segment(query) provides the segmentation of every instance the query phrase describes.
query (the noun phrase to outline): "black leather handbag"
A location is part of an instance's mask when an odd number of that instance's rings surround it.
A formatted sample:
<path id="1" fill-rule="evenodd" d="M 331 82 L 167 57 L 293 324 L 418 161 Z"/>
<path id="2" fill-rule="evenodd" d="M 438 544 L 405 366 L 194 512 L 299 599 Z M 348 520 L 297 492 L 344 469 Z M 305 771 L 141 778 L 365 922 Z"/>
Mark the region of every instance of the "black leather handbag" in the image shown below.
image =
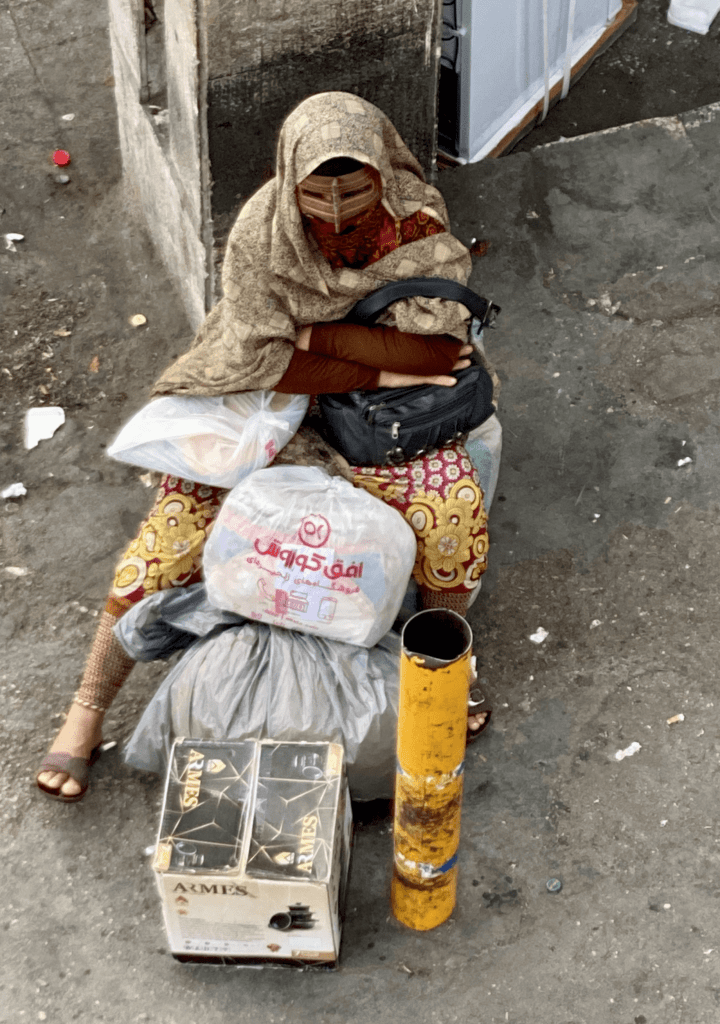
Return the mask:
<path id="1" fill-rule="evenodd" d="M 440 447 L 455 438 L 463 436 L 483 423 L 494 412 L 492 379 L 486 369 L 476 360 L 466 369 L 456 372 L 457 384 L 453 387 L 426 385 L 397 388 L 384 388 L 318 396 L 325 439 L 354 466 L 399 464 Z M 346 318 L 347 322 L 371 326 L 386 307 L 399 299 L 416 296 L 439 297 L 459 302 L 467 307 L 473 318 L 472 331 L 476 335 L 494 320 L 501 308 L 456 282 L 432 277 L 407 279 L 386 285 L 357 303 Z"/>

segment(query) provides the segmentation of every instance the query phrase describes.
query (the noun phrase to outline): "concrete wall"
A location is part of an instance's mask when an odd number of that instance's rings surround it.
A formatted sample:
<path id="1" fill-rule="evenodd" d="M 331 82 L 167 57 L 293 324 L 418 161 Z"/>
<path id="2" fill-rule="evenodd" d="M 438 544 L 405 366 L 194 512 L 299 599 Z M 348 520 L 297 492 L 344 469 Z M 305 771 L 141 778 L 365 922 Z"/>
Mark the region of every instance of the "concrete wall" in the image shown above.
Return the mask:
<path id="1" fill-rule="evenodd" d="M 277 132 L 285 116 L 307 95 L 334 88 L 357 93 L 383 109 L 428 172 L 432 169 L 435 153 L 440 0 L 263 0 L 198 0 L 207 39 L 208 67 L 208 137 L 212 190 L 212 208 L 216 238 L 222 238 L 240 203 L 273 174 Z"/>
<path id="2" fill-rule="evenodd" d="M 160 129 L 142 102 L 144 33 L 142 0 L 109 0 L 111 46 L 124 176 L 134 195 L 137 207 L 144 215 L 150 235 L 164 263 L 176 281 L 191 323 L 196 327 L 204 318 L 208 300 L 208 249 L 204 239 L 204 224 L 209 221 L 208 203 L 203 201 L 201 185 L 201 138 L 198 109 L 197 31 L 195 17 L 195 0 L 167 0 L 166 41 L 169 118 L 167 126 Z"/>

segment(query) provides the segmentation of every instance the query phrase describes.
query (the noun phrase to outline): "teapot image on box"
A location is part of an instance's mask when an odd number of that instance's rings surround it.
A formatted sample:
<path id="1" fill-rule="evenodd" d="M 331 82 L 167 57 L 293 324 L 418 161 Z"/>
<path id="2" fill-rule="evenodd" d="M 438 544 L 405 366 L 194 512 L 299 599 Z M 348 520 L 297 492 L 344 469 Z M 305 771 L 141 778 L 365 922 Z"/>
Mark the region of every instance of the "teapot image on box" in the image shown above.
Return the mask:
<path id="1" fill-rule="evenodd" d="M 301 903 L 297 903 L 289 906 L 287 912 L 282 912 L 274 914 L 269 921 L 269 927 L 282 931 L 287 931 L 292 929 L 305 930 L 311 929 L 315 926 L 316 920 L 313 916 L 310 907 Z"/>
<path id="2" fill-rule="evenodd" d="M 371 648 L 390 630 L 399 610 L 415 562 L 416 540 L 411 527 L 399 512 L 340 477 L 332 478 L 320 468 L 281 466 L 257 471 L 236 486 L 227 496 L 205 547 L 204 568 L 208 598 L 214 606 L 263 622 Z"/>

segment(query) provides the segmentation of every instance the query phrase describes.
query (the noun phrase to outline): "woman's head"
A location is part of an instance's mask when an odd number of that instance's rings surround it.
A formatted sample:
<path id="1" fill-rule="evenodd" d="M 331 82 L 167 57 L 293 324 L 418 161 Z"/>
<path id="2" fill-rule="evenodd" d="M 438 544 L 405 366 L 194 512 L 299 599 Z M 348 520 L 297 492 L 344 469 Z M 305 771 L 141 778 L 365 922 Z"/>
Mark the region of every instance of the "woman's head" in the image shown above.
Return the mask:
<path id="1" fill-rule="evenodd" d="M 395 216 L 403 217 L 423 206 L 427 190 L 421 167 L 405 145 L 387 116 L 366 100 L 349 93 L 329 92 L 308 97 L 288 116 L 281 130 L 278 144 L 275 189 L 278 202 L 276 226 L 291 234 L 301 227 L 299 186 L 309 177 L 329 179 L 310 183 L 321 187 L 306 189 L 318 195 L 306 197 L 312 200 L 322 194 L 329 223 L 334 225 L 336 208 L 343 199 L 358 198 L 342 195 L 345 174 L 361 173 L 373 180 L 373 186 L 366 179 L 361 186 Z M 338 182 L 333 199 L 332 181 L 337 178 Z"/>
<path id="2" fill-rule="evenodd" d="M 334 225 L 334 229 L 338 233 L 376 206 L 382 195 L 382 186 L 379 172 L 374 168 L 350 157 L 336 157 L 323 162 L 297 185 L 297 201 L 302 214 Z"/>

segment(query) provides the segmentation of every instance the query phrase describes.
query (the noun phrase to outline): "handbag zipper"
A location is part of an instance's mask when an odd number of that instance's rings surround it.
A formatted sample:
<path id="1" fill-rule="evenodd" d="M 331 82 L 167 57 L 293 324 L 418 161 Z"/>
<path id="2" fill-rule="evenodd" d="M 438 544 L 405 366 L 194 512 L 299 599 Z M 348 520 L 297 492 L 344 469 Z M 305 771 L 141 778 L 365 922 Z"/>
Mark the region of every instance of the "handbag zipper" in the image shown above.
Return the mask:
<path id="1" fill-rule="evenodd" d="M 410 429 L 423 426 L 427 424 L 431 424 L 438 421 L 438 410 L 434 409 L 422 415 L 417 416 L 400 421 L 394 421 L 389 427 L 390 436 L 394 439 L 398 438 L 400 429 Z M 368 422 L 380 428 L 388 429 L 388 425 L 376 424 L 373 419 L 368 418 Z M 452 410 L 452 406 L 448 405 L 444 412 L 449 416 Z"/>
<path id="2" fill-rule="evenodd" d="M 380 402 L 367 406 L 363 411 L 363 415 L 366 421 L 371 425 L 375 425 L 376 421 L 374 414 L 377 410 L 382 410 L 388 407 L 388 402 Z M 399 397 L 403 397 L 395 395 L 396 402 Z M 401 420 L 396 422 L 400 425 Z M 416 389 L 412 389 L 407 389 L 408 391 Z M 408 421 L 413 423 L 416 421 Z"/>

